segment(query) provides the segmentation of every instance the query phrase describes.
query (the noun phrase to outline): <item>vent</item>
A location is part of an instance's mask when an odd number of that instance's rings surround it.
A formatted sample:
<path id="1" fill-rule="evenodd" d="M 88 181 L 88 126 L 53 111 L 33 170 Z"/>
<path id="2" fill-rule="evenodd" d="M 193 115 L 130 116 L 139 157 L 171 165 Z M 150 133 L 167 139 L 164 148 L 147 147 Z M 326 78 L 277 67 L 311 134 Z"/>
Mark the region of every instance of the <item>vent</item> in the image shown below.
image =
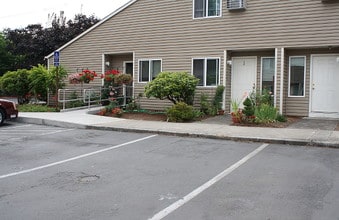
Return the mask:
<path id="1" fill-rule="evenodd" d="M 246 4 L 245 0 L 227 0 L 227 9 L 230 10 L 244 9 L 246 8 Z"/>

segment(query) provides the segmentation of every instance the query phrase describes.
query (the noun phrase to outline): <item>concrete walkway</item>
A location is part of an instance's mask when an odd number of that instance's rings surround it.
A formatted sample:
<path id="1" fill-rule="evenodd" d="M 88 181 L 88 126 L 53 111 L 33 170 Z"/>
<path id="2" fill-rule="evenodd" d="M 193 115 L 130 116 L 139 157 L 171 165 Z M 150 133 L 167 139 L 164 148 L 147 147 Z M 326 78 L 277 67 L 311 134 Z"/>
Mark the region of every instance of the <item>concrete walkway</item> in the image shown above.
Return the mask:
<path id="1" fill-rule="evenodd" d="M 90 114 L 87 109 L 74 111 L 53 113 L 32 113 L 20 112 L 17 121 L 20 122 L 56 126 L 70 128 L 97 129 L 119 131 L 126 131 L 152 133 L 182 136 L 214 138 L 229 140 L 246 141 L 303 145 L 328 147 L 339 148 L 339 131 L 335 131 L 330 129 L 314 128 L 307 123 L 302 127 L 302 124 L 295 127 L 285 128 L 268 128 L 256 127 L 234 126 L 218 121 L 216 124 L 209 121 L 203 121 L 188 123 L 176 123 L 152 121 L 133 120 L 99 116 Z M 91 108 L 91 111 L 97 111 L 98 109 Z"/>

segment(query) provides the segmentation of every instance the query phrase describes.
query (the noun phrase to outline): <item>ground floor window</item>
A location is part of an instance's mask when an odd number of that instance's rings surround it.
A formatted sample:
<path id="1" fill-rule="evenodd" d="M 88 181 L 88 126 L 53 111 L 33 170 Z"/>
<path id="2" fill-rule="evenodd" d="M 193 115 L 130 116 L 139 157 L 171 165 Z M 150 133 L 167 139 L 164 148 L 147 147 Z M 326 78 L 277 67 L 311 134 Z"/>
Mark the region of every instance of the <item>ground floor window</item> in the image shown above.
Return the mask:
<path id="1" fill-rule="evenodd" d="M 198 59 L 193 59 L 193 75 L 199 79 L 199 83 L 198 86 L 215 86 L 219 84 L 220 72 L 220 59 L 218 58 L 196 58 Z"/>
<path id="2" fill-rule="evenodd" d="M 271 93 L 272 94 L 274 94 L 274 90 L 275 72 L 275 58 L 273 57 L 263 57 L 262 60 L 262 73 L 261 82 L 262 90 L 265 90 Z"/>
<path id="3" fill-rule="evenodd" d="M 305 85 L 306 61 L 306 57 L 302 56 L 291 56 L 289 60 L 289 88 L 288 93 L 289 91 L 289 96 L 294 97 L 292 96 L 299 97 L 304 97 L 305 93 Z"/>
<path id="4" fill-rule="evenodd" d="M 140 60 L 139 63 L 139 82 L 148 82 L 154 79 L 162 70 L 162 64 L 161 60 L 152 59 L 150 60 Z"/>

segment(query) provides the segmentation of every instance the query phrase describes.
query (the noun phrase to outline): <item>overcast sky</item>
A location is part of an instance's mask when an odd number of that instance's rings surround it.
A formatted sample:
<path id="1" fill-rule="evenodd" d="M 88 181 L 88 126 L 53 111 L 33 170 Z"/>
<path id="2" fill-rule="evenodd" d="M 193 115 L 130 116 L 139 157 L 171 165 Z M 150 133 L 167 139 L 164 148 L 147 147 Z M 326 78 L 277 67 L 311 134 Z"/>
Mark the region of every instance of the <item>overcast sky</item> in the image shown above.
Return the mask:
<path id="1" fill-rule="evenodd" d="M 23 28 L 30 24 L 40 24 L 45 27 L 48 20 L 48 14 L 55 14 L 59 15 L 61 10 L 65 12 L 66 20 L 73 19 L 75 14 L 81 13 L 87 16 L 94 15 L 101 19 L 109 14 L 122 5 L 130 0 L 57 0 L 53 1 L 49 0 L 2 0 L 0 8 L 0 32 L 5 28 L 15 29 L 16 28 Z"/>

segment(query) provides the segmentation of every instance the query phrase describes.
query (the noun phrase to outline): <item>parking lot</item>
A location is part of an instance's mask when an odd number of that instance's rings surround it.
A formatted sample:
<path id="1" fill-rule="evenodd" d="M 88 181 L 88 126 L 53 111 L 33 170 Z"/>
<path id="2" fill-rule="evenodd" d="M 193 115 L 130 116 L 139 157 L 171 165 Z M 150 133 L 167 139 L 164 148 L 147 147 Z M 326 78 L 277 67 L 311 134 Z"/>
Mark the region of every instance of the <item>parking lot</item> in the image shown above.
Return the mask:
<path id="1" fill-rule="evenodd" d="M 159 219 L 317 219 L 339 219 L 339 149 L 237 142 L 209 139 L 189 138 L 149 134 L 61 128 L 10 122 L 0 128 L 0 219 Z"/>

